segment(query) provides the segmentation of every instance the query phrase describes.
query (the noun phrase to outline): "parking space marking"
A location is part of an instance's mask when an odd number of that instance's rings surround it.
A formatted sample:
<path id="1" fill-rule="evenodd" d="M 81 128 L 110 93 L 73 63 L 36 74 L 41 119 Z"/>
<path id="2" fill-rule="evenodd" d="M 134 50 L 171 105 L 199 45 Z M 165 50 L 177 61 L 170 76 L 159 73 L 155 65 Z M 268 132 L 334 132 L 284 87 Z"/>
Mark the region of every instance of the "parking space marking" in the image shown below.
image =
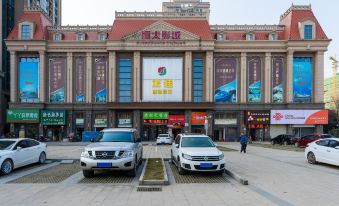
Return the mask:
<path id="1" fill-rule="evenodd" d="M 294 205 L 274 195 L 273 194 L 266 191 L 260 188 L 253 185 L 249 185 L 248 188 L 249 188 L 256 193 L 272 202 L 273 203 L 279 206 L 292 206 Z"/>

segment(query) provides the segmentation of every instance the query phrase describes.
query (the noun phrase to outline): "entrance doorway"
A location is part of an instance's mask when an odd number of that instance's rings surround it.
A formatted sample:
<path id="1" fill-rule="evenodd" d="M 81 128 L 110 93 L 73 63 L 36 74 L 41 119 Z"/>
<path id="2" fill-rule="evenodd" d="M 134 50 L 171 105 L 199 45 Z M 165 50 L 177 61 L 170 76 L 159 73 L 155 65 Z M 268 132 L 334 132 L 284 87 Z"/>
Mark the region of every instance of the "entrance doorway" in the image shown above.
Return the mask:
<path id="1" fill-rule="evenodd" d="M 168 132 L 167 126 L 165 125 L 144 125 L 143 128 L 144 133 L 143 134 L 142 140 L 145 141 L 155 141 L 159 134 L 167 134 Z"/>

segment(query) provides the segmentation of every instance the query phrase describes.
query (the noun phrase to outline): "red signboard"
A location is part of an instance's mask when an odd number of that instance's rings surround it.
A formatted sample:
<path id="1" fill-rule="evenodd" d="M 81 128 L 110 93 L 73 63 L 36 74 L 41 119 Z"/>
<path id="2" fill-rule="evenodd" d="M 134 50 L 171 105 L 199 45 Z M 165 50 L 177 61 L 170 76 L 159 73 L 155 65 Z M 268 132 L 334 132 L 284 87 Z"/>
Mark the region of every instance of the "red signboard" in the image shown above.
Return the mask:
<path id="1" fill-rule="evenodd" d="M 206 116 L 206 112 L 192 112 L 191 119 L 191 124 L 194 125 L 204 125 L 205 123 Z"/>
<path id="2" fill-rule="evenodd" d="M 185 115 L 169 115 L 168 123 L 168 127 L 171 128 L 180 128 L 184 126 L 185 124 Z"/>
<path id="3" fill-rule="evenodd" d="M 181 32 L 179 31 L 150 31 L 146 30 L 141 32 L 141 39 L 144 40 L 180 40 L 181 38 Z"/>

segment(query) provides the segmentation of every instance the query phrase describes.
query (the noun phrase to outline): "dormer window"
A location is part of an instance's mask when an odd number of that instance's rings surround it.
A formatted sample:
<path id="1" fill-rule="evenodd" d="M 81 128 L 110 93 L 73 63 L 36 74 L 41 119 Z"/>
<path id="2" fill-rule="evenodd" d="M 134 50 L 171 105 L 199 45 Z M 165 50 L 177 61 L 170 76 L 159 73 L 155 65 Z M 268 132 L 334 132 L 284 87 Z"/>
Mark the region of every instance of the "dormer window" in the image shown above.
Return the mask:
<path id="1" fill-rule="evenodd" d="M 274 32 L 269 35 L 270 39 L 271 40 L 276 41 L 274 40 L 278 40 L 278 36 L 277 33 Z"/>
<path id="2" fill-rule="evenodd" d="M 77 40 L 80 41 L 84 41 L 85 39 L 85 34 L 83 33 L 78 33 L 77 36 Z"/>
<path id="3" fill-rule="evenodd" d="M 218 35 L 217 33 L 217 40 L 221 40 L 220 41 L 224 40 L 224 34 L 223 33 L 219 33 Z"/>
<path id="4" fill-rule="evenodd" d="M 246 36 L 246 40 L 252 41 L 255 40 L 255 35 L 252 33 L 247 33 Z"/>
<path id="5" fill-rule="evenodd" d="M 61 41 L 62 39 L 62 34 L 61 33 L 57 33 L 55 34 L 54 35 L 54 41 Z"/>
<path id="6" fill-rule="evenodd" d="M 316 22 L 312 19 L 307 19 L 299 23 L 298 28 L 299 26 L 300 39 L 308 40 L 312 40 L 316 38 Z"/>
<path id="7" fill-rule="evenodd" d="M 32 28 L 31 30 L 31 25 L 27 25 L 23 24 L 21 27 L 21 39 L 23 40 L 27 40 L 31 39 L 31 32 Z"/>
<path id="8" fill-rule="evenodd" d="M 105 33 L 100 33 L 99 36 L 99 40 L 101 41 L 105 41 L 107 38 L 107 34 Z"/>
<path id="9" fill-rule="evenodd" d="M 307 40 L 313 39 L 313 26 L 311 25 L 304 25 L 304 39 Z"/>

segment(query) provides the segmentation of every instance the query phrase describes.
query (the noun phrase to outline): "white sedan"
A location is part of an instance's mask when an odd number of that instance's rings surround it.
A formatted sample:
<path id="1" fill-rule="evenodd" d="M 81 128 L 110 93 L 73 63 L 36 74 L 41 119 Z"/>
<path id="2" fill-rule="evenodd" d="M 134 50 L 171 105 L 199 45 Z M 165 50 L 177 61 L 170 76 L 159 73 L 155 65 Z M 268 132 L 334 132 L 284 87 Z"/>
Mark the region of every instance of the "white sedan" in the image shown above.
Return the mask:
<path id="1" fill-rule="evenodd" d="M 313 142 L 308 145 L 305 149 L 305 155 L 307 159 L 310 164 L 315 164 L 318 162 L 320 162 L 334 165 L 339 166 L 339 139 L 337 138 L 329 138 L 327 139 L 321 139 Z"/>
<path id="2" fill-rule="evenodd" d="M 158 136 L 156 141 L 157 145 L 160 144 L 172 144 L 172 140 L 173 141 L 170 135 L 168 134 L 159 134 L 159 136 Z"/>
<path id="3" fill-rule="evenodd" d="M 21 138 L 19 139 L 0 139 L 0 163 L 1 167 L 0 169 L 0 173 L 6 175 L 12 172 L 12 170 L 20 167 L 34 163 L 44 163 L 46 159 L 46 147 L 47 147 L 45 143 L 41 143 L 37 141 L 32 139 Z"/>

